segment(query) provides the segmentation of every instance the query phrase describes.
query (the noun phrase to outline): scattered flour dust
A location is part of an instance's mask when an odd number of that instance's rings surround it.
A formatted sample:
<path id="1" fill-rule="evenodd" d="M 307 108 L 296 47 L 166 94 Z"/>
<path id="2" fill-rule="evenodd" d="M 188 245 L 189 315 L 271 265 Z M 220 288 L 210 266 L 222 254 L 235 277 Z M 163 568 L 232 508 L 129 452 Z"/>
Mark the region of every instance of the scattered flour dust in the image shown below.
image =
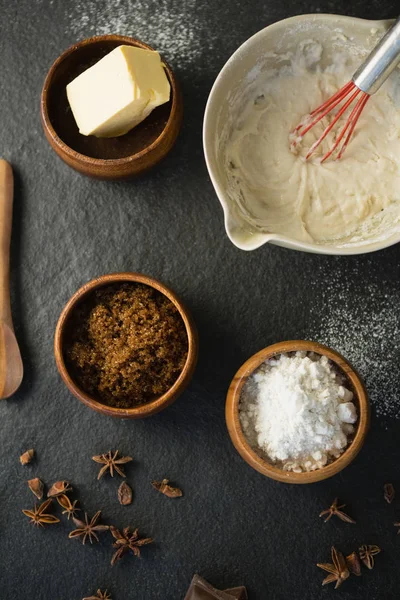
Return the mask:
<path id="1" fill-rule="evenodd" d="M 374 412 L 379 417 L 400 419 L 400 287 L 397 279 L 389 281 L 357 283 L 351 282 L 354 273 L 333 264 L 328 276 L 324 267 L 323 280 L 322 301 L 323 311 L 314 314 L 314 322 L 309 330 L 309 338 L 328 345 L 345 356 L 363 377 Z M 371 260 L 370 268 L 375 271 L 379 268 Z M 316 281 L 312 287 L 321 286 Z"/>
<path id="2" fill-rule="evenodd" d="M 69 24 L 69 31 L 76 35 L 77 40 L 89 36 L 116 33 L 128 35 L 135 37 L 149 44 L 159 51 L 171 65 L 175 67 L 184 68 L 195 63 L 197 57 L 202 51 L 204 46 L 196 16 L 196 8 L 197 0 L 77 0 L 69 10 L 68 16 Z M 209 45 L 212 40 L 207 39 L 207 47 L 210 51 Z"/>

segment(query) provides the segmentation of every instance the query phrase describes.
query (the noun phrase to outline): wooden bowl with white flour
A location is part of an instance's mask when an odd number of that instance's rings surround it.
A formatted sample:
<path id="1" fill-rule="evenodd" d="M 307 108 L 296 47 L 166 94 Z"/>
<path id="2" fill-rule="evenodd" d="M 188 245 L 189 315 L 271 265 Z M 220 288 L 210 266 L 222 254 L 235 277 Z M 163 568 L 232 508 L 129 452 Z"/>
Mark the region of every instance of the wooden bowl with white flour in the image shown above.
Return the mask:
<path id="1" fill-rule="evenodd" d="M 370 409 L 367 393 L 361 378 L 345 358 L 335 351 L 316 342 L 295 340 L 273 344 L 250 357 L 240 368 L 231 382 L 226 399 L 226 422 L 231 439 L 238 452 L 247 463 L 262 474 L 279 481 L 300 484 L 311 483 L 332 477 L 352 462 L 363 446 L 370 422 Z"/>

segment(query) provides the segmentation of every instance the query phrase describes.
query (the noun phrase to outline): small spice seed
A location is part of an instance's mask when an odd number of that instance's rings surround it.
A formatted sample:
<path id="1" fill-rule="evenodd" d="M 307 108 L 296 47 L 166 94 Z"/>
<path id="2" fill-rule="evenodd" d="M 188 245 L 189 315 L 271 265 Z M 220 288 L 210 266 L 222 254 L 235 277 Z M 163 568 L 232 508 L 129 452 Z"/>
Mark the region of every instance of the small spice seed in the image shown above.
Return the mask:
<path id="1" fill-rule="evenodd" d="M 44 489 L 44 485 L 42 481 L 38 478 L 34 478 L 29 480 L 28 481 L 28 486 L 29 488 L 36 497 L 40 500 L 43 498 Z"/>
<path id="2" fill-rule="evenodd" d="M 169 498 L 173 498 L 182 497 L 183 493 L 179 488 L 175 487 L 169 485 L 169 479 L 164 479 L 161 481 L 152 481 L 152 485 L 155 489 Z"/>
<path id="3" fill-rule="evenodd" d="M 20 456 L 20 462 L 22 465 L 26 465 L 30 463 L 34 457 L 35 451 L 34 449 L 29 449 Z"/>
<path id="4" fill-rule="evenodd" d="M 133 497 L 132 489 L 125 481 L 123 482 L 122 482 L 118 490 L 118 499 L 121 505 L 128 505 L 132 503 L 132 495 Z"/>
<path id="5" fill-rule="evenodd" d="M 395 491 L 394 486 L 390 483 L 388 483 L 384 485 L 384 498 L 388 504 L 391 504 L 394 499 L 395 495 Z"/>
<path id="6" fill-rule="evenodd" d="M 349 523 L 355 524 L 355 520 L 354 520 L 341 510 L 339 510 L 347 506 L 344 504 L 338 506 L 338 498 L 335 498 L 331 505 L 329 509 L 322 511 L 319 516 L 321 517 L 327 515 L 323 522 L 327 522 L 334 515 L 343 521 Z"/>

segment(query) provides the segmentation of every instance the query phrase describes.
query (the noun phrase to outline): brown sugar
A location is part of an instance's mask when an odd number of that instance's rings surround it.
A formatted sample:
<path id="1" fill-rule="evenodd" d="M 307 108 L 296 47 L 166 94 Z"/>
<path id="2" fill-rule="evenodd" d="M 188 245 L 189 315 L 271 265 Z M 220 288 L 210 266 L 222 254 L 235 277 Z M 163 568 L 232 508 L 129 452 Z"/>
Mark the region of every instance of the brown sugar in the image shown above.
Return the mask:
<path id="1" fill-rule="evenodd" d="M 149 286 L 138 283 L 123 283 L 98 289 L 76 309 L 69 324 L 69 335 L 65 347 L 65 358 L 72 375 L 78 385 L 87 393 L 103 403 L 116 407 L 127 408 L 145 403 L 165 393 L 174 383 L 183 369 L 188 354 L 188 337 L 182 317 L 176 307 L 166 296 Z"/>

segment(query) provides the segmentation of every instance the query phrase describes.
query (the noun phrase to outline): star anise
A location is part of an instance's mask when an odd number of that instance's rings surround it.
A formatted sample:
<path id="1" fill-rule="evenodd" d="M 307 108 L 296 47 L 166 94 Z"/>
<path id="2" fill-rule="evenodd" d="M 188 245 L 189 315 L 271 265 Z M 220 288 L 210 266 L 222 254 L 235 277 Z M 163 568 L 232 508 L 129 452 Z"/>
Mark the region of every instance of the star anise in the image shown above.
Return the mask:
<path id="1" fill-rule="evenodd" d="M 50 498 L 44 502 L 37 508 L 36 504 L 33 510 L 21 510 L 25 515 L 31 519 L 31 523 L 37 526 L 42 526 L 42 527 L 46 524 L 51 524 L 60 522 L 58 518 L 53 515 L 45 512 L 53 502 Z"/>
<path id="2" fill-rule="evenodd" d="M 152 486 L 158 491 L 166 496 L 170 498 L 174 498 L 181 497 L 183 494 L 179 488 L 171 486 L 168 479 L 164 479 L 161 481 L 152 481 Z"/>
<path id="3" fill-rule="evenodd" d="M 371 570 L 374 566 L 374 556 L 381 552 L 381 549 L 376 545 L 364 545 L 359 548 L 359 555 L 361 560 L 367 568 Z"/>
<path id="4" fill-rule="evenodd" d="M 66 494 L 62 494 L 57 496 L 57 500 L 61 507 L 65 508 L 64 509 L 61 514 L 66 514 L 68 520 L 75 517 L 77 512 L 78 512 L 82 509 L 77 508 L 78 499 L 72 502 Z"/>
<path id="5" fill-rule="evenodd" d="M 119 451 L 117 450 L 114 454 L 110 451 L 104 454 L 91 457 L 96 462 L 104 465 L 100 470 L 97 478 L 98 480 L 109 470 L 111 476 L 114 477 L 114 469 L 121 477 L 126 477 L 122 467 L 117 466 L 122 465 L 128 463 L 134 459 L 128 456 L 118 458 Z"/>
<path id="6" fill-rule="evenodd" d="M 346 560 L 341 552 L 337 550 L 333 545 L 331 549 L 332 563 L 334 564 L 326 563 L 318 563 L 317 566 L 322 569 L 328 572 L 330 574 L 323 580 L 322 584 L 323 586 L 330 583 L 336 582 L 335 589 L 337 589 L 350 575 L 350 573 L 346 563 Z"/>
<path id="7" fill-rule="evenodd" d="M 334 515 L 343 521 L 349 523 L 355 523 L 355 521 L 340 509 L 344 508 L 346 504 L 338 505 L 338 498 L 335 498 L 330 507 L 330 508 L 325 510 L 320 513 L 320 517 L 327 515 L 323 522 L 326 522 Z"/>
<path id="8" fill-rule="evenodd" d="M 86 598 L 83 598 L 83 600 L 111 600 L 111 596 L 109 594 L 108 596 L 107 590 L 104 592 L 103 592 L 99 589 L 98 589 L 95 596 L 91 596 Z"/>
<path id="9" fill-rule="evenodd" d="M 49 490 L 47 494 L 48 497 L 51 498 L 56 497 L 62 494 L 66 494 L 67 492 L 72 491 L 72 487 L 70 485 L 68 481 L 62 480 L 54 483 Z"/>
<path id="10" fill-rule="evenodd" d="M 103 532 L 109 529 L 109 526 L 97 524 L 98 520 L 99 520 L 101 515 L 101 511 L 98 511 L 89 522 L 87 513 L 85 513 L 85 521 L 80 520 L 74 517 L 73 516 L 73 521 L 77 528 L 69 533 L 69 538 L 82 537 L 82 543 L 85 544 L 87 537 L 92 544 L 93 542 L 93 538 L 98 542 L 99 540 L 96 532 Z"/>
<path id="11" fill-rule="evenodd" d="M 132 533 L 129 526 L 123 529 L 122 533 L 117 529 L 111 525 L 110 530 L 113 536 L 116 541 L 113 543 L 113 547 L 117 549 L 112 558 L 111 565 L 113 565 L 127 553 L 130 551 L 139 558 L 141 554 L 140 547 L 154 542 L 152 538 L 139 538 L 138 529 L 135 529 Z"/>

